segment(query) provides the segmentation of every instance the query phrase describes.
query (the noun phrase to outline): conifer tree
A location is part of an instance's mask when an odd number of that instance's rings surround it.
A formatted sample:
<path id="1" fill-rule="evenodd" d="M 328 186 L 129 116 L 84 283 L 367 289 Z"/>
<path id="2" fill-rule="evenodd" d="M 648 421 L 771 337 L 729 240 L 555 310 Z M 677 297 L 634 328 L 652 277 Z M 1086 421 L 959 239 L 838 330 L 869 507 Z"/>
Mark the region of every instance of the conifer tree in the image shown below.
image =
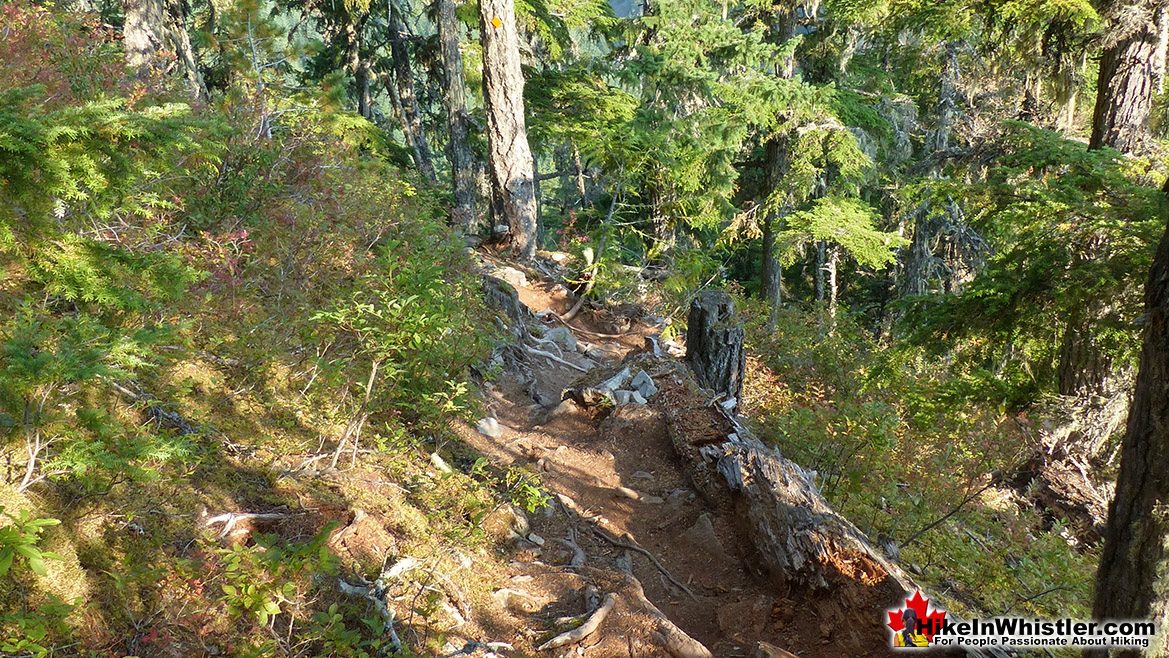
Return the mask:
<path id="1" fill-rule="evenodd" d="M 524 81 L 520 60 L 519 41 L 513 0 L 480 0 L 480 27 L 483 55 L 483 95 L 487 116 L 488 164 L 492 195 L 491 202 L 493 222 L 507 226 L 506 238 L 517 257 L 527 261 L 534 257 L 537 247 L 538 228 L 533 157 L 528 143 L 523 95 Z"/>

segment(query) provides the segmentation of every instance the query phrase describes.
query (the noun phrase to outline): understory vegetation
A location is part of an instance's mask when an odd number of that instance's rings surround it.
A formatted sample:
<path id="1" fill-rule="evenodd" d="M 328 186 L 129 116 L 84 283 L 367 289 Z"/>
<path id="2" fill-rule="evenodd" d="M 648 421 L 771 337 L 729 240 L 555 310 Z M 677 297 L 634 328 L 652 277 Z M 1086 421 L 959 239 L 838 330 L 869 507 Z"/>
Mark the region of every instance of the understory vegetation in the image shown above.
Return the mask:
<path id="1" fill-rule="evenodd" d="M 441 199 L 392 164 L 379 147 L 374 126 L 339 112 L 323 87 L 304 99 L 271 139 L 258 137 L 248 83 L 221 108 L 192 109 L 165 81 L 127 78 L 99 24 L 30 6 L 6 5 L 0 107 L 0 263 L 0 421 L 8 457 L 0 503 L 7 520 L 0 530 L 0 651 L 6 655 L 173 655 L 215 646 L 228 655 L 377 655 L 385 621 L 362 601 L 338 594 L 334 582 L 343 566 L 322 543 L 354 507 L 395 520 L 404 551 L 438 561 L 452 559 L 438 549 L 452 543 L 469 552 L 486 541 L 480 523 L 507 492 L 503 473 L 433 478 L 423 457 L 449 437 L 448 422 L 476 410 L 469 386 L 470 367 L 487 363 L 495 332 L 461 241 L 445 228 Z M 203 517 L 259 507 L 289 515 L 275 534 L 257 533 L 254 544 L 222 547 L 215 529 L 193 535 Z M 321 462 L 357 463 L 362 467 L 335 481 L 308 477 Z M 392 499 L 364 480 L 394 482 L 401 491 Z M 350 572 L 376 574 L 380 564 L 344 565 Z M 44 58 L 37 68 L 22 65 L 29 57 Z"/>

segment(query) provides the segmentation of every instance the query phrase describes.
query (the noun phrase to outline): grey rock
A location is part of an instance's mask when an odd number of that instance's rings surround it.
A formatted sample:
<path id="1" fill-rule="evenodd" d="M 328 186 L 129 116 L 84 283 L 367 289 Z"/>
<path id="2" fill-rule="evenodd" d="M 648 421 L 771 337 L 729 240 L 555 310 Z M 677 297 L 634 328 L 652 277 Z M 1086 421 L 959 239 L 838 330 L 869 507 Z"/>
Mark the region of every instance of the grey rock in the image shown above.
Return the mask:
<path id="1" fill-rule="evenodd" d="M 658 388 L 651 377 L 643 371 L 638 371 L 634 376 L 630 383 L 630 387 L 638 392 L 641 396 L 647 400 L 658 392 Z"/>
<path id="2" fill-rule="evenodd" d="M 649 480 L 653 480 L 656 478 L 651 473 L 644 471 L 635 471 L 631 477 L 635 479 Z"/>
<path id="3" fill-rule="evenodd" d="M 577 348 L 577 342 L 576 338 L 570 330 L 565 327 L 556 327 L 546 331 L 543 337 L 547 340 L 553 341 L 565 349 L 575 351 Z"/>
<path id="4" fill-rule="evenodd" d="M 618 390 L 613 392 L 613 398 L 617 405 L 627 405 L 631 404 L 640 405 L 646 405 L 646 400 L 636 391 Z"/>
<path id="5" fill-rule="evenodd" d="M 631 373 L 627 366 L 612 377 L 597 385 L 596 388 L 603 391 L 615 391 L 621 388 L 629 380 Z"/>
<path id="6" fill-rule="evenodd" d="M 726 552 L 713 527 L 709 513 L 702 513 L 694 524 L 680 536 L 681 540 L 709 556 L 720 559 L 725 558 Z"/>
<path id="7" fill-rule="evenodd" d="M 476 429 L 485 436 L 496 439 L 500 438 L 503 434 L 503 430 L 496 419 L 492 417 L 486 417 L 477 422 Z"/>
<path id="8" fill-rule="evenodd" d="M 513 267 L 505 266 L 496 269 L 493 273 L 494 276 L 508 283 L 514 287 L 525 287 L 529 284 L 526 275 L 521 271 Z"/>

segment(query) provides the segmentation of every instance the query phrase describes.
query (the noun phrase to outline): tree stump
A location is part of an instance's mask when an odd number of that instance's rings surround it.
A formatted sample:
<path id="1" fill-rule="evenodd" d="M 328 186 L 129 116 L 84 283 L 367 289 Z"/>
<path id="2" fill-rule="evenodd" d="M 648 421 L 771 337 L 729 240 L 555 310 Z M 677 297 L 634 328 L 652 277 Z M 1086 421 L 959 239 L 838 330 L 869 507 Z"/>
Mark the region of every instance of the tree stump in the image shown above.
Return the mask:
<path id="1" fill-rule="evenodd" d="M 702 293 L 692 302 L 689 312 L 686 345 L 686 361 L 692 369 L 699 384 L 732 402 L 728 410 L 736 409 L 741 395 L 745 364 L 743 346 L 744 328 L 734 320 L 733 302 L 728 294 L 718 291 L 707 291 Z"/>

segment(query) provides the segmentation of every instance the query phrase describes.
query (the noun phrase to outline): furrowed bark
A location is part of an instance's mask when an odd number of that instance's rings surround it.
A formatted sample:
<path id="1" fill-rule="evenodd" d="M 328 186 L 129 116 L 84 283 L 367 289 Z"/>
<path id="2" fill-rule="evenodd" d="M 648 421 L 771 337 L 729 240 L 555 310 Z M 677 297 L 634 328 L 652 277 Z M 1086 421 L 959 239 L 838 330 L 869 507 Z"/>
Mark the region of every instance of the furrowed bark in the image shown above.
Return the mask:
<path id="1" fill-rule="evenodd" d="M 452 216 L 453 224 L 464 231 L 469 230 L 475 219 L 475 178 L 473 157 L 468 140 L 468 125 L 466 93 L 462 57 L 459 47 L 460 39 L 460 30 L 456 14 L 455 0 L 439 0 L 439 31 L 442 61 L 445 74 L 445 90 L 449 137 L 447 151 L 451 166 L 455 202 Z"/>
<path id="2" fill-rule="evenodd" d="M 489 146 L 488 166 L 491 184 L 491 206 L 494 223 L 508 226 L 507 240 L 518 258 L 528 261 L 534 257 L 537 245 L 537 223 L 533 161 L 526 130 L 523 96 L 524 82 L 521 67 L 513 0 L 480 0 L 480 26 L 483 54 L 483 83 Z"/>

